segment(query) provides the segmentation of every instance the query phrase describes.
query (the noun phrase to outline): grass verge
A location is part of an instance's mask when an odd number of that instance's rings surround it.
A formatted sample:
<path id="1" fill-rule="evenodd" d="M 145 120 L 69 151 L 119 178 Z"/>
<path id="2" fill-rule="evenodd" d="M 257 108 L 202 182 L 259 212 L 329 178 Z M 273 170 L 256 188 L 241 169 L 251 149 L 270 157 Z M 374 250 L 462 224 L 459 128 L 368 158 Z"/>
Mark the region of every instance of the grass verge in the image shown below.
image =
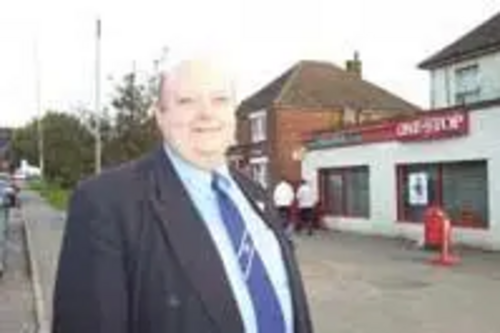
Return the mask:
<path id="1" fill-rule="evenodd" d="M 46 199 L 49 204 L 56 208 L 60 210 L 66 210 L 70 194 L 70 190 L 65 189 L 54 183 L 47 182 L 47 181 L 36 180 L 30 182 L 30 188 L 40 193 L 40 195 Z"/>

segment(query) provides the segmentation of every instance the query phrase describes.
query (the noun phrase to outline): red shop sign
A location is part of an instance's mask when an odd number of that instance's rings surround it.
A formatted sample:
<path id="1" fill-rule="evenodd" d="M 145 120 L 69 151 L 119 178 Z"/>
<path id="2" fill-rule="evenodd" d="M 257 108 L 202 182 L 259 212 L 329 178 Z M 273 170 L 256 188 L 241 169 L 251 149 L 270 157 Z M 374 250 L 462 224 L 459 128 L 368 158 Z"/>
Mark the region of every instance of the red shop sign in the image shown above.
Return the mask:
<path id="1" fill-rule="evenodd" d="M 397 140 L 405 141 L 438 139 L 466 135 L 469 130 L 469 114 L 465 111 L 452 111 L 454 112 L 438 113 L 425 115 L 421 115 L 417 118 L 396 123 L 394 129 L 394 134 Z"/>

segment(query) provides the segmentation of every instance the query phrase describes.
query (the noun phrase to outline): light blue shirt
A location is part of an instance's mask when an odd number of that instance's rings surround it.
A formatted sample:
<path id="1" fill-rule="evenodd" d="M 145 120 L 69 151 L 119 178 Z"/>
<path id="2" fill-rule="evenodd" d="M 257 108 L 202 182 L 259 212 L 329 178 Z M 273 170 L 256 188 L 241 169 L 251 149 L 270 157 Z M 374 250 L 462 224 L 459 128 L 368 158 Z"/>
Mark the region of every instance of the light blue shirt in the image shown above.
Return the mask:
<path id="1" fill-rule="evenodd" d="M 165 145 L 165 150 L 201 216 L 214 242 L 223 263 L 229 283 L 232 289 L 233 295 L 238 305 L 246 333 L 258 333 L 255 313 L 247 286 L 236 255 L 220 214 L 216 198 L 211 188 L 212 177 L 211 173 L 195 167 L 184 160 Z M 293 314 L 290 288 L 280 248 L 274 234 L 254 210 L 230 174 L 228 168 L 225 166 L 216 171 L 230 181 L 228 193 L 239 209 L 241 214 L 245 219 L 245 225 L 252 238 L 255 247 L 262 259 L 270 279 L 276 291 L 281 306 L 285 321 L 286 333 L 293 333 Z"/>

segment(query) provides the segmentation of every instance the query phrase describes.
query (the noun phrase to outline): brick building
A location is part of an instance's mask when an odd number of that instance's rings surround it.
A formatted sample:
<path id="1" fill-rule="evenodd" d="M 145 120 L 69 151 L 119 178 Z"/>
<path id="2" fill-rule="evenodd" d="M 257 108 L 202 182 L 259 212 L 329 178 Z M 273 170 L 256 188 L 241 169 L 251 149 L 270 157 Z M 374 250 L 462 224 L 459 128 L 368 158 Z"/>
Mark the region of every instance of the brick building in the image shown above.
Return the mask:
<path id="1" fill-rule="evenodd" d="M 238 126 L 238 144 L 230 149 L 229 157 L 233 163 L 248 173 L 265 187 L 273 186 L 280 178 L 285 178 L 295 183 L 300 180 L 300 161 L 302 157 L 304 136 L 313 132 L 334 130 L 356 125 L 418 112 L 419 108 L 387 91 L 363 79 L 361 73 L 361 63 L 355 55 L 354 60 L 347 61 L 346 71 L 331 63 L 315 61 L 301 61 L 263 88 L 242 102 L 237 112 Z"/>

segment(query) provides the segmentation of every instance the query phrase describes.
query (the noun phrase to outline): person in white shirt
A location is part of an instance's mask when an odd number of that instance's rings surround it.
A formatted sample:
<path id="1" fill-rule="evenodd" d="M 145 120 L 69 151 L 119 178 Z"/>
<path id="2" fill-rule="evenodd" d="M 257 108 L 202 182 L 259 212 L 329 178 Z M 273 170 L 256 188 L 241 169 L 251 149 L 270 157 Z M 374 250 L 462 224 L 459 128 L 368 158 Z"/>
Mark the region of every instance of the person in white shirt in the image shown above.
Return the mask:
<path id="1" fill-rule="evenodd" d="M 294 191 L 292 186 L 284 179 L 279 182 L 275 188 L 273 195 L 274 204 L 278 211 L 281 219 L 286 230 L 289 230 L 291 226 L 291 210 L 294 199 Z"/>
<path id="2" fill-rule="evenodd" d="M 297 191 L 297 202 L 299 210 L 300 223 L 300 227 L 306 227 L 309 235 L 312 235 L 314 227 L 314 210 L 316 203 L 316 198 L 312 189 L 310 185 L 306 180 L 302 180 L 300 185 Z"/>

